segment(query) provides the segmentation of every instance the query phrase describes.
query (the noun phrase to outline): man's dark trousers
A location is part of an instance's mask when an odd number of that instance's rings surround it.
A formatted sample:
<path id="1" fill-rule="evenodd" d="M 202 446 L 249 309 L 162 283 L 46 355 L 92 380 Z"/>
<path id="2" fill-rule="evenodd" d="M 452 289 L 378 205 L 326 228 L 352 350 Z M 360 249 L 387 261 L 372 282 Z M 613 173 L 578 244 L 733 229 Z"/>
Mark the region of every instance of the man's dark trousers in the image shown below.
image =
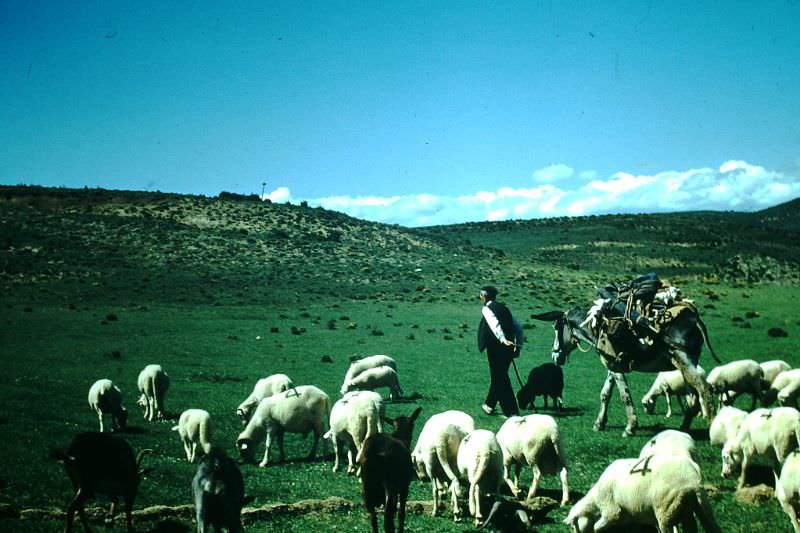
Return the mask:
<path id="1" fill-rule="evenodd" d="M 503 345 L 493 343 L 487 346 L 487 355 L 490 371 L 490 386 L 485 402 L 487 406 L 494 408 L 499 401 L 500 405 L 504 415 L 511 416 L 519 414 L 518 406 L 516 400 L 508 373 L 512 361 L 513 351 L 513 347 L 507 347 Z"/>

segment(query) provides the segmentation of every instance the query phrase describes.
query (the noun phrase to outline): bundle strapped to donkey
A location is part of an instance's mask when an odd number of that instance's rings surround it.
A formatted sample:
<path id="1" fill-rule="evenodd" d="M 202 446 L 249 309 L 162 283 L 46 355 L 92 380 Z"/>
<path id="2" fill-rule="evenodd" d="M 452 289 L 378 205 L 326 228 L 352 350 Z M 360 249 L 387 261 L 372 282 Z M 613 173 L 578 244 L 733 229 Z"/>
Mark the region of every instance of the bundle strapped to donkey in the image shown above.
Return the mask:
<path id="1" fill-rule="evenodd" d="M 678 289 L 661 281 L 655 273 L 648 273 L 627 283 L 615 282 L 598 290 L 598 296 L 583 325 L 590 323 L 596 337 L 595 347 L 605 366 L 611 371 L 625 373 L 631 371 L 635 362 L 654 342 L 664 328 L 682 313 L 688 311 L 697 313 L 697 309 L 691 300 L 685 300 Z"/>

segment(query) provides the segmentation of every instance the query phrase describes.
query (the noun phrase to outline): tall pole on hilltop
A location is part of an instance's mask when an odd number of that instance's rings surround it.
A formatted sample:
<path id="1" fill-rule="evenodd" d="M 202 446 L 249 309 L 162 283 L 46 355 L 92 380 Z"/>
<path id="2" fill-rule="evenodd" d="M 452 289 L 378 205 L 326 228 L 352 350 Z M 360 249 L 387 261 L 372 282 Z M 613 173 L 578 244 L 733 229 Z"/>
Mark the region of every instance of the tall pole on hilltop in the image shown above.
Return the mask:
<path id="1" fill-rule="evenodd" d="M 262 189 L 260 198 L 263 202 L 264 198 L 264 192 L 266 183 L 264 182 L 262 182 Z"/>

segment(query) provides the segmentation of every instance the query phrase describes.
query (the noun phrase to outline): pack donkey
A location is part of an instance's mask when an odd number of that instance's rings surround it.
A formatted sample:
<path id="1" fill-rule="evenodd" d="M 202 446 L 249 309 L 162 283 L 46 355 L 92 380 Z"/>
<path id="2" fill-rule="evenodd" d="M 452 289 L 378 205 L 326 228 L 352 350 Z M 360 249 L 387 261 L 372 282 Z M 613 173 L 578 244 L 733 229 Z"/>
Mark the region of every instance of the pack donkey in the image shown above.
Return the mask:
<path id="1" fill-rule="evenodd" d="M 614 385 L 618 387 L 620 396 L 625 405 L 628 419 L 622 436 L 632 436 L 638 424 L 625 374 L 629 371 L 656 372 L 678 369 L 688 383 L 698 391 L 700 400 L 685 411 L 681 429 L 686 431 L 700 408 L 710 425 L 715 413 L 713 399 L 707 384 L 696 368 L 704 342 L 716 361 L 721 362 L 710 346 L 706 327 L 695 310 L 685 310 L 662 329 L 651 343 L 641 343 L 630 366 L 625 369 L 609 368 L 601 393 L 600 411 L 594 425 L 594 431 L 602 431 L 606 426 L 608 405 Z M 587 318 L 590 308 L 576 307 L 566 311 L 553 311 L 531 316 L 531 318 L 554 322 L 555 336 L 552 351 L 552 360 L 559 365 L 565 364 L 568 355 L 582 342 L 597 347 L 599 330 Z M 607 366 L 612 366 L 603 358 L 601 353 L 601 361 Z"/>

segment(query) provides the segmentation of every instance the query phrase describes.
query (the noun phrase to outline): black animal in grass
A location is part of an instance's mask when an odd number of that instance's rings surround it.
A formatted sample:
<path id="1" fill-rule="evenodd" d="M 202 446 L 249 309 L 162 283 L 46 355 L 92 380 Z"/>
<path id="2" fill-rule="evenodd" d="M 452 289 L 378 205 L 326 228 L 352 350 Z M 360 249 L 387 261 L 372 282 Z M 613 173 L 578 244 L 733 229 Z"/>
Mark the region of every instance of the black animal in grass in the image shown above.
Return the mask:
<path id="1" fill-rule="evenodd" d="M 132 509 L 142 477 L 152 469 L 140 470 L 140 463 L 145 454 L 153 450 L 142 450 L 136 456 L 128 442 L 123 439 L 106 433 L 92 432 L 85 432 L 76 435 L 70 445 L 65 451 L 51 450 L 50 458 L 62 461 L 73 486 L 75 493 L 67 508 L 65 532 L 69 533 L 72 529 L 75 511 L 79 513 L 85 532 L 90 530 L 84 507 L 86 500 L 96 494 L 106 494 L 111 502 L 105 524 L 111 524 L 115 513 L 118 498 L 122 497 L 125 508 L 127 532 L 133 531 L 132 520 Z"/>
<path id="2" fill-rule="evenodd" d="M 228 456 L 222 448 L 213 446 L 208 454 L 204 455 L 201 459 L 192 482 L 192 489 L 194 497 L 198 532 L 203 533 L 212 526 L 217 531 L 221 531 L 223 527 L 232 533 L 244 531 L 241 522 L 241 509 L 247 502 L 252 501 L 253 497 L 245 497 L 245 487 L 241 472 L 236 462 Z"/>
<path id="3" fill-rule="evenodd" d="M 392 434 L 382 433 L 372 435 L 364 441 L 362 449 L 358 457 L 362 494 L 365 506 L 370 514 L 371 525 L 373 533 L 378 533 L 376 508 L 384 506 L 384 532 L 389 533 L 395 532 L 394 515 L 398 515 L 398 533 L 403 533 L 405 520 L 406 505 L 410 483 L 416 476 L 411 457 L 410 448 L 414 424 L 421 411 L 420 406 L 409 416 L 402 416 L 392 419 L 384 417 L 384 421 L 394 428 Z"/>
<path id="4" fill-rule="evenodd" d="M 552 399 L 554 408 L 560 410 L 563 406 L 563 401 L 562 397 L 564 385 L 563 369 L 554 363 L 546 363 L 531 369 L 526 382 L 517 394 L 517 402 L 520 409 L 531 409 L 536 410 L 535 401 L 536 397 L 542 396 L 544 399 L 544 407 L 548 408 L 548 398 Z"/>

